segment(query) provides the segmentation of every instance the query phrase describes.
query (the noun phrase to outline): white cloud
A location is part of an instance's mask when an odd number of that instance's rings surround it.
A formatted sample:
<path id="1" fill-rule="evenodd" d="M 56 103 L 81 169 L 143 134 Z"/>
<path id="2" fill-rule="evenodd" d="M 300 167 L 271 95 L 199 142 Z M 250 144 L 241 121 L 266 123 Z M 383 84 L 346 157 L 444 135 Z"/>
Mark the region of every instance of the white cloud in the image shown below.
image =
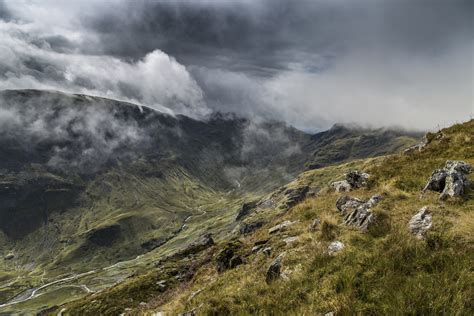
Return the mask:
<path id="1" fill-rule="evenodd" d="M 4 76 L 0 78 L 0 89 L 16 89 L 27 88 L 50 89 L 101 96 L 140 103 L 165 112 L 180 113 L 196 117 L 201 117 L 209 112 L 202 100 L 203 94 L 200 88 L 188 72 L 185 66 L 181 65 L 173 58 L 161 51 L 156 50 L 148 54 L 142 59 L 135 62 L 126 62 L 112 56 L 97 56 L 74 53 L 65 53 L 53 51 L 41 37 L 49 34 L 39 34 L 35 24 L 22 24 L 11 22 L 0 22 L 0 66 Z"/>

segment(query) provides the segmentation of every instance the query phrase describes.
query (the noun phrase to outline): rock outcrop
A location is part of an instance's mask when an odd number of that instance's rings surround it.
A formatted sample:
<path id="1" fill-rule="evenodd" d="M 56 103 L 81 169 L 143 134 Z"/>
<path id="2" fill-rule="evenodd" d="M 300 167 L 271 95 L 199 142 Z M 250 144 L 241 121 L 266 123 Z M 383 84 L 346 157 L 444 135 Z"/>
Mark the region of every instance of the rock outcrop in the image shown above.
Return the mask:
<path id="1" fill-rule="evenodd" d="M 315 218 L 317 219 L 314 219 L 312 223 L 310 225 L 308 229 L 311 232 L 317 231 L 320 227 L 321 223 L 321 220 L 319 218 Z"/>
<path id="2" fill-rule="evenodd" d="M 272 234 L 281 231 L 285 230 L 288 227 L 296 223 L 297 222 L 292 222 L 288 220 L 283 222 L 282 223 L 272 227 L 268 230 L 269 234 Z"/>
<path id="3" fill-rule="evenodd" d="M 177 254 L 180 256 L 186 256 L 198 253 L 214 245 L 214 241 L 211 234 L 205 234 L 198 240 L 189 245 L 189 246 L 182 251 Z"/>
<path id="4" fill-rule="evenodd" d="M 289 209 L 304 199 L 309 190 L 309 186 L 303 186 L 295 188 L 290 188 L 285 190 L 284 193 L 287 199 L 285 205 L 285 209 Z"/>
<path id="5" fill-rule="evenodd" d="M 428 230 L 431 228 L 432 224 L 432 216 L 429 211 L 427 206 L 424 206 L 413 216 L 409 222 L 409 228 L 410 232 L 419 238 L 423 238 Z"/>
<path id="6" fill-rule="evenodd" d="M 344 219 L 344 224 L 356 227 L 366 232 L 370 226 L 375 222 L 375 217 L 371 211 L 371 208 L 378 204 L 382 198 L 379 194 L 371 197 L 368 201 L 363 201 L 359 199 L 348 196 L 343 196 L 339 198 L 336 202 L 336 207 L 340 212 Z"/>
<path id="7" fill-rule="evenodd" d="M 229 242 L 224 248 L 224 249 L 219 252 L 216 257 L 216 267 L 218 272 L 223 272 L 227 270 L 232 269 L 239 265 L 243 263 L 242 258 L 236 253 L 240 246 L 241 246 L 239 242 Z"/>
<path id="8" fill-rule="evenodd" d="M 274 259 L 267 270 L 266 275 L 266 283 L 269 284 L 278 279 L 281 275 L 282 262 L 281 255 L 280 255 L 275 259 Z"/>
<path id="9" fill-rule="evenodd" d="M 449 197 L 454 197 L 463 195 L 466 189 L 470 185 L 467 176 L 471 171 L 471 166 L 463 161 L 454 161 L 448 160 L 443 168 L 434 170 L 427 183 L 422 191 L 422 194 L 428 190 L 432 191 L 441 192 L 439 199 L 443 200 Z"/>
<path id="10" fill-rule="evenodd" d="M 420 152 L 429 144 L 433 141 L 436 140 L 441 140 L 445 138 L 445 135 L 440 131 L 434 134 L 432 133 L 427 133 L 421 140 L 418 144 L 416 144 L 408 148 L 403 151 L 404 154 L 412 154 L 416 152 Z"/>
<path id="11" fill-rule="evenodd" d="M 237 221 L 241 219 L 250 214 L 252 210 L 256 208 L 257 206 L 258 201 L 251 201 L 253 202 L 248 202 L 243 204 L 239 211 L 237 215 L 236 220 Z"/>
<path id="12" fill-rule="evenodd" d="M 340 180 L 342 181 L 337 181 L 332 183 L 331 186 L 336 192 L 347 192 L 351 191 L 352 188 L 347 180 Z"/>
<path id="13" fill-rule="evenodd" d="M 256 230 L 264 225 L 264 222 L 262 221 L 254 221 L 256 222 L 251 222 L 245 223 L 247 222 L 242 222 L 239 228 L 239 233 L 243 235 L 249 234 Z"/>
<path id="14" fill-rule="evenodd" d="M 366 186 L 368 178 L 370 177 L 370 175 L 366 173 L 355 170 L 354 170 L 347 172 L 345 175 L 346 179 L 341 181 L 337 181 L 332 183 L 331 186 L 336 192 L 346 192 Z"/>
<path id="15" fill-rule="evenodd" d="M 334 241 L 333 243 L 332 241 L 328 247 L 328 253 L 329 255 L 333 255 L 342 250 L 345 246 L 342 242 L 338 241 Z"/>
<path id="16" fill-rule="evenodd" d="M 264 254 L 268 256 L 271 255 L 272 249 L 272 247 L 267 247 L 263 249 L 262 252 Z"/>
<path id="17" fill-rule="evenodd" d="M 410 147 L 409 147 L 402 152 L 405 154 L 411 154 L 413 153 L 422 151 L 426 146 L 429 142 L 427 136 L 425 135 L 420 142 Z"/>

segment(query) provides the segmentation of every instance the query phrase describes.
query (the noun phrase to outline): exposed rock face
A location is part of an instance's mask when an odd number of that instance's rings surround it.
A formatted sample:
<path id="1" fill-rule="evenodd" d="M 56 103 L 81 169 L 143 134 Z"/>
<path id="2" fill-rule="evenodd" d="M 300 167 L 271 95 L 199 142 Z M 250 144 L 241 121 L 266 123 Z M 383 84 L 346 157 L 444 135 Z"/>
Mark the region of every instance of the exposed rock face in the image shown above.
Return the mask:
<path id="1" fill-rule="evenodd" d="M 244 203 L 238 213 L 236 219 L 237 221 L 248 215 L 251 211 L 257 207 L 257 201 L 251 201 L 253 202 Z"/>
<path id="2" fill-rule="evenodd" d="M 342 242 L 338 241 L 333 241 L 335 242 L 331 242 L 331 243 L 328 247 L 328 253 L 329 255 L 333 255 L 342 250 L 345 246 Z"/>
<path id="3" fill-rule="evenodd" d="M 257 229 L 263 226 L 264 222 L 260 221 L 256 221 L 258 222 L 243 223 L 240 225 L 239 230 L 240 234 L 244 234 L 243 235 L 251 233 Z"/>
<path id="4" fill-rule="evenodd" d="M 268 269 L 266 275 L 266 283 L 269 284 L 271 283 L 280 277 L 281 273 L 282 264 L 281 255 L 274 260 L 273 260 Z"/>
<path id="5" fill-rule="evenodd" d="M 403 154 L 413 154 L 413 153 L 422 151 L 425 147 L 433 141 L 436 140 L 441 140 L 445 138 L 445 135 L 440 131 L 434 134 L 432 133 L 427 133 L 421 140 L 419 143 L 412 146 L 404 150 Z"/>
<path id="6" fill-rule="evenodd" d="M 414 215 L 411 219 L 409 223 L 409 226 L 410 232 L 419 238 L 423 238 L 427 231 L 431 228 L 432 224 L 432 217 L 429 211 L 427 206 L 425 206 L 419 210 L 417 214 Z"/>
<path id="7" fill-rule="evenodd" d="M 357 189 L 363 187 L 367 184 L 367 180 L 370 176 L 369 174 L 355 170 L 352 170 L 345 174 L 346 179 L 341 181 L 337 181 L 332 183 L 331 186 L 336 192 L 348 192 L 354 189 Z"/>
<path id="8" fill-rule="evenodd" d="M 223 272 L 229 269 L 235 268 L 237 266 L 243 263 L 243 262 L 240 256 L 236 254 L 236 252 L 240 246 L 240 243 L 236 242 L 230 242 L 225 246 L 223 250 L 219 252 L 216 258 L 216 267 L 218 272 Z"/>
<path id="9" fill-rule="evenodd" d="M 366 185 L 366 183 L 369 177 L 369 174 L 355 170 L 351 171 L 349 171 L 346 175 L 346 179 L 353 189 L 360 188 Z"/>
<path id="10" fill-rule="evenodd" d="M 309 186 L 301 186 L 303 187 L 299 187 L 292 189 L 288 189 L 283 193 L 287 196 L 286 207 L 288 209 L 295 205 L 304 199 L 309 190 Z"/>
<path id="11" fill-rule="evenodd" d="M 375 195 L 365 202 L 359 199 L 348 196 L 343 196 L 338 199 L 336 203 L 336 207 L 344 218 L 344 224 L 356 227 L 366 232 L 370 226 L 375 222 L 375 217 L 370 209 L 378 203 L 383 197 L 379 195 Z"/>
<path id="12" fill-rule="evenodd" d="M 440 199 L 445 199 L 449 197 L 461 196 L 469 185 L 469 181 L 467 180 L 467 176 L 471 171 L 471 166 L 463 161 L 455 161 L 447 160 L 444 169 L 436 169 L 429 178 L 422 192 L 423 193 L 429 190 L 439 192 L 441 192 Z"/>
<path id="13" fill-rule="evenodd" d="M 254 243 L 254 245 L 251 250 L 252 253 L 258 252 L 264 248 L 266 243 L 270 240 L 269 239 L 265 239 L 263 240 L 259 240 Z"/>
<path id="14" fill-rule="evenodd" d="M 197 253 L 202 251 L 214 245 L 214 241 L 212 237 L 212 234 L 204 234 L 206 235 L 202 236 L 200 240 L 196 241 L 191 244 L 185 249 L 179 253 L 179 255 L 184 256 Z"/>
<path id="15" fill-rule="evenodd" d="M 343 180 L 341 181 L 337 181 L 332 183 L 331 186 L 336 192 L 348 192 L 352 189 L 351 186 L 347 180 Z"/>
<path id="16" fill-rule="evenodd" d="M 280 231 L 284 230 L 288 227 L 292 225 L 297 222 L 293 222 L 286 220 L 288 221 L 285 221 L 280 224 L 273 227 L 268 230 L 269 234 L 272 234 L 277 232 Z"/>
<path id="17" fill-rule="evenodd" d="M 419 152 L 423 150 L 429 142 L 427 136 L 425 135 L 419 143 L 412 146 L 408 148 L 403 151 L 404 154 L 411 154 L 417 152 Z"/>

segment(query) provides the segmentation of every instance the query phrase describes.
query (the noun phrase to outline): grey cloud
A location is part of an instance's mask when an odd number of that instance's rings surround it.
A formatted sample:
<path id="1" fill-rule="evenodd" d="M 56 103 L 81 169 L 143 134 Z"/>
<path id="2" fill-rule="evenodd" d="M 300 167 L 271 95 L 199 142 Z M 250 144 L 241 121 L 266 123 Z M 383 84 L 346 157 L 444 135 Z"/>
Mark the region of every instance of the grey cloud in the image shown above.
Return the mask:
<path id="1" fill-rule="evenodd" d="M 111 56 L 101 55 L 89 55 L 65 49 L 71 43 L 63 40 L 64 35 L 50 34 L 44 34 L 36 24 L 6 23 L 0 21 L 0 71 L 0 89 L 30 88 L 49 89 L 103 96 L 123 100 L 127 100 L 147 105 L 161 111 L 180 113 L 196 117 L 200 117 L 207 114 L 209 110 L 202 101 L 202 91 L 185 67 L 177 62 L 174 58 L 160 51 L 156 50 L 133 62 L 124 61 Z M 39 45 L 45 38 L 50 40 Z"/>
<path id="2" fill-rule="evenodd" d="M 50 168 L 67 172 L 74 171 L 85 173 L 93 173 L 112 159 L 125 159 L 133 154 L 133 148 L 146 145 L 148 138 L 147 133 L 137 125 L 136 121 L 119 119 L 115 108 L 101 104 L 98 98 L 94 107 L 73 105 L 74 98 L 62 98 L 56 94 L 40 94 L 36 97 L 25 100 L 21 100 L 21 94 L 15 97 L 0 98 L 0 141 L 10 145 L 21 140 L 22 152 L 31 152 L 31 155 L 39 155 L 38 160 L 46 158 L 45 164 Z M 36 159 L 29 156 L 31 160 Z"/>
<path id="3" fill-rule="evenodd" d="M 0 0 L 0 20 L 9 21 L 13 18 L 12 17 L 11 13 L 8 9 L 6 5 L 4 0 Z"/>
<path id="4" fill-rule="evenodd" d="M 208 67 L 215 66 L 232 67 L 236 62 L 246 64 L 248 72 L 255 68 L 274 68 L 286 70 L 290 62 L 307 63 L 298 58 L 299 53 L 306 53 L 306 59 L 344 54 L 356 48 L 369 46 L 374 50 L 389 50 L 407 53 L 434 54 L 450 46 L 454 38 L 461 36 L 471 38 L 473 5 L 471 1 L 457 0 L 448 2 L 441 0 L 362 1 L 324 0 L 307 1 L 267 0 L 250 1 L 174 1 L 123 1 L 123 10 L 110 10 L 100 15 L 84 18 L 84 24 L 100 35 L 106 53 L 135 58 L 139 57 L 154 49 L 159 48 L 185 62 Z"/>
<path id="5" fill-rule="evenodd" d="M 408 128 L 425 129 L 466 119 L 473 113 L 473 67 L 472 54 L 474 50 L 473 26 L 474 2 L 467 0 L 355 0 L 318 0 L 154 1 L 148 0 L 132 1 L 120 0 L 68 2 L 49 0 L 28 2 L 7 1 L 9 14 L 23 23 L 2 23 L 0 45 L 7 48 L 0 51 L 0 88 L 31 87 L 93 94 L 129 100 L 202 118 L 211 111 L 234 112 L 246 117 L 283 120 L 303 129 L 316 130 L 325 128 L 336 122 L 370 124 L 374 126 L 399 125 Z"/>

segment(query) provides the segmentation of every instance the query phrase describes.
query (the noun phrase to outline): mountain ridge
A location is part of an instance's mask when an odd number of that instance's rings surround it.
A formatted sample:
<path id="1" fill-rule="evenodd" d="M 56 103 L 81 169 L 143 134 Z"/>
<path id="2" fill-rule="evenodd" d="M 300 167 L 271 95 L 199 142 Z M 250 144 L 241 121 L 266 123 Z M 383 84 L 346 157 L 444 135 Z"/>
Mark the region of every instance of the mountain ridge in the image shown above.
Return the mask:
<path id="1" fill-rule="evenodd" d="M 10 301 L 30 288 L 40 285 L 43 279 L 54 280 L 96 269 L 106 274 L 95 289 L 105 288 L 139 271 L 156 258 L 181 250 L 205 233 L 213 232 L 215 241 L 221 240 L 238 227 L 235 217 L 242 204 L 268 193 L 289 181 L 306 167 L 307 159 L 326 165 L 337 162 L 322 154 L 311 157 L 316 151 L 330 149 L 312 141 L 313 136 L 278 122 L 253 122 L 246 119 L 218 115 L 205 122 L 182 116 L 175 117 L 128 103 L 102 98 L 41 91 L 23 90 L 2 92 L 0 108 L 5 119 L 0 132 L 1 151 L 0 156 L 0 195 L 6 203 L 0 207 L 0 245 L 4 254 L 0 274 L 0 280 L 12 285 L 0 289 L 0 301 Z M 136 268 L 100 270 L 146 255 Z M 345 132 L 333 138 L 342 142 L 348 132 L 353 139 L 364 136 L 365 131 Z M 71 299 L 86 294 L 78 288 L 68 288 Z M 380 138 L 385 144 L 398 143 L 399 136 Z M 415 143 L 417 139 L 408 135 L 404 141 L 406 147 Z M 351 152 L 344 151 L 341 160 L 351 160 Z M 51 301 L 62 304 L 65 297 L 61 295 Z"/>

